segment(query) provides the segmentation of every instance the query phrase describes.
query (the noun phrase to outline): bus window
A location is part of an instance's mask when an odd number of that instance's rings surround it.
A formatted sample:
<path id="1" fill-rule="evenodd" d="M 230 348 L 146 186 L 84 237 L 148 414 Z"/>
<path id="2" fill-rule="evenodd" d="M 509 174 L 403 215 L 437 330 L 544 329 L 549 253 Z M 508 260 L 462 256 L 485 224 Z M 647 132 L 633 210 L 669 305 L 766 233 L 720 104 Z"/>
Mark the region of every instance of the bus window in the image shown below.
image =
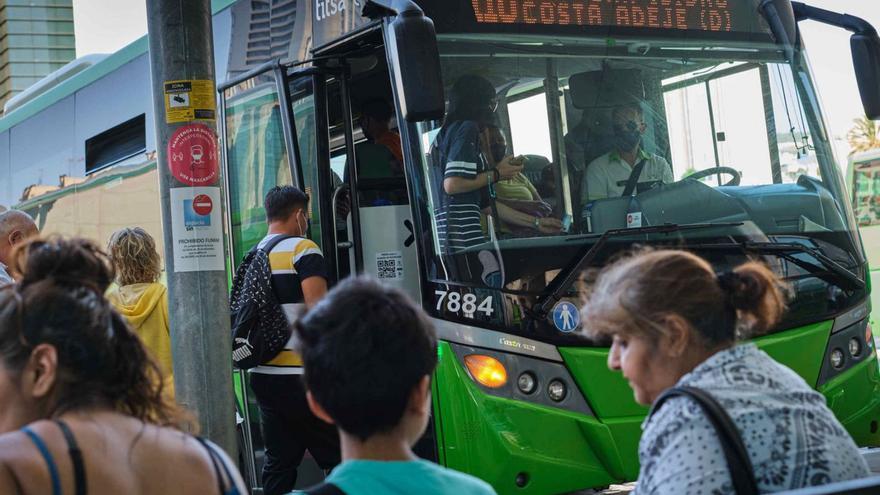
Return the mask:
<path id="1" fill-rule="evenodd" d="M 550 128 L 545 94 L 543 92 L 508 104 L 507 109 L 510 121 L 510 129 L 512 140 L 512 149 L 517 154 L 527 154 L 538 155 L 548 158 L 552 156 L 551 139 L 549 131 Z"/>
<path id="2" fill-rule="evenodd" d="M 860 227 L 866 227 L 880 224 L 880 159 L 875 158 L 866 160 L 853 160 L 852 170 L 853 176 L 853 193 L 854 212 Z"/>
<path id="3" fill-rule="evenodd" d="M 427 263 L 429 282 L 441 285 L 450 280 L 463 287 L 508 291 L 504 298 L 492 294 L 492 301 L 514 305 L 504 312 L 486 304 L 486 311 L 455 317 L 487 325 L 531 331 L 524 315 L 545 294 L 546 284 L 585 253 L 584 245 L 609 232 L 620 236 L 626 229 L 659 225 L 718 224 L 718 230 L 692 232 L 690 243 L 711 245 L 712 237 L 723 235 L 760 239 L 789 236 L 810 237 L 848 251 L 853 238 L 846 221 L 849 198 L 841 202 L 836 166 L 806 73 L 796 73 L 782 61 L 775 46 L 756 43 L 741 53 L 727 50 L 705 51 L 703 45 L 684 41 L 679 58 L 609 57 L 602 47 L 574 43 L 563 57 L 550 37 L 524 51 L 521 45 L 494 40 L 482 57 L 462 52 L 473 47 L 456 38 L 440 38 L 440 49 L 446 93 L 490 115 L 461 113 L 443 121 L 413 124 L 421 148 L 413 153 L 426 159 L 416 170 L 415 206 L 426 250 L 436 255 Z M 485 120 L 499 123 L 509 154 L 541 156 L 549 173 L 540 178 L 551 195 L 524 185 L 487 181 L 487 186 L 464 192 L 460 183 L 473 176 L 486 180 L 495 158 L 500 133 L 486 135 L 480 124 Z M 791 315 L 833 310 L 833 303 L 820 310 L 805 302 L 792 305 Z M 485 102 L 468 100 L 467 87 L 479 85 Z M 449 308 L 431 304 L 435 317 L 450 317 Z M 564 104 L 552 105 L 551 89 L 559 92 Z M 542 199 L 557 200 L 545 210 Z M 681 46 L 658 47 L 676 52 Z M 462 147 L 461 143 L 478 143 L 478 147 Z M 516 197 L 506 195 L 504 190 L 515 190 Z"/>
<path id="4" fill-rule="evenodd" d="M 247 250 L 264 236 L 267 229 L 263 207 L 263 198 L 270 188 L 280 184 L 292 184 L 292 179 L 282 131 L 280 108 L 274 79 L 261 75 L 227 90 L 225 94 L 228 164 L 232 219 L 232 241 L 236 260 L 241 259 Z"/>

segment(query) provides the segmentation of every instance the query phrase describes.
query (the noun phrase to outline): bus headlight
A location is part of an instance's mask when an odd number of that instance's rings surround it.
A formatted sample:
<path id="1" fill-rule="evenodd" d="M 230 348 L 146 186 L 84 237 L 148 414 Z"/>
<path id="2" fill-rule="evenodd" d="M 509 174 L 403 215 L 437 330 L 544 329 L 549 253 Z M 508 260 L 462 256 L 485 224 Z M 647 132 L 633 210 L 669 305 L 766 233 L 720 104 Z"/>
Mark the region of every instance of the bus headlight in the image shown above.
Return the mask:
<path id="1" fill-rule="evenodd" d="M 561 402 L 566 397 L 567 393 L 567 388 L 564 382 L 558 379 L 554 379 L 549 383 L 547 391 L 548 391 L 548 395 L 553 401 L 557 402 Z"/>
<path id="2" fill-rule="evenodd" d="M 507 372 L 503 364 L 499 361 L 491 356 L 476 354 L 472 354 L 464 357 L 465 363 L 473 378 L 479 383 L 490 388 L 499 388 L 504 386 L 507 382 Z"/>
<path id="3" fill-rule="evenodd" d="M 858 338 L 854 337 L 849 340 L 848 349 L 850 354 L 853 358 L 858 357 L 861 353 L 861 344 Z"/>
<path id="4" fill-rule="evenodd" d="M 520 391 L 525 394 L 532 394 L 536 390 L 537 386 L 537 381 L 534 375 L 530 372 L 523 372 L 519 377 L 517 382 L 517 386 Z"/>
<path id="5" fill-rule="evenodd" d="M 842 368 L 844 363 L 844 354 L 842 350 L 836 347 L 830 354 L 830 362 L 832 366 L 836 369 Z"/>

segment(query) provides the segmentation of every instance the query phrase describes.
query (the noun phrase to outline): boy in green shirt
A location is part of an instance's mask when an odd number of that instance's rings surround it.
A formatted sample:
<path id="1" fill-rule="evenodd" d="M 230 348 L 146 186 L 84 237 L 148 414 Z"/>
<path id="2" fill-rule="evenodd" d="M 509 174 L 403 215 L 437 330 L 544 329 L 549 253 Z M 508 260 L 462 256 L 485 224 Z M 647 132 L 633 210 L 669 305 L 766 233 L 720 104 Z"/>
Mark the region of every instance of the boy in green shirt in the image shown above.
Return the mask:
<path id="1" fill-rule="evenodd" d="M 342 282 L 295 324 L 304 365 L 309 407 L 318 417 L 338 427 L 343 462 L 332 471 L 319 493 L 340 493 L 336 489 L 347 495 L 386 495 L 418 493 L 422 495 L 461 494 L 489 495 L 496 494 L 488 484 L 478 479 L 417 458 L 411 449 L 426 428 L 430 410 L 430 379 L 437 362 L 435 332 L 424 314 L 403 293 L 366 278 L 353 278 Z"/>

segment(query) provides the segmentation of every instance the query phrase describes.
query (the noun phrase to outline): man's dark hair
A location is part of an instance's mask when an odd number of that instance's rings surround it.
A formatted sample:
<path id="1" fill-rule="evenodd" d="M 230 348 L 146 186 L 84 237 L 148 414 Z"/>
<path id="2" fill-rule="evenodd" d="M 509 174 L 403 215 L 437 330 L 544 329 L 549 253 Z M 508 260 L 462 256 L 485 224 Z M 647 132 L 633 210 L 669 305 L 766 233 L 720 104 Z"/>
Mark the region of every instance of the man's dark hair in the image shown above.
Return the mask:
<path id="1" fill-rule="evenodd" d="M 390 104 L 385 99 L 373 99 L 364 103 L 361 107 L 361 113 L 362 115 L 387 124 L 392 119 L 394 112 Z"/>
<path id="2" fill-rule="evenodd" d="M 436 338 L 434 330 L 424 314 L 408 297 L 398 290 L 384 286 L 366 276 L 342 281 L 317 305 L 295 323 L 305 370 L 305 381 L 314 398 L 342 430 L 362 440 L 393 429 L 400 423 L 413 390 L 423 377 L 432 373 L 437 363 Z"/>
<path id="3" fill-rule="evenodd" d="M 270 222 L 278 220 L 284 220 L 290 217 L 294 210 L 298 208 L 306 208 L 309 201 L 308 195 L 296 187 L 291 185 L 284 185 L 271 188 L 266 194 L 264 203 L 267 219 Z"/>

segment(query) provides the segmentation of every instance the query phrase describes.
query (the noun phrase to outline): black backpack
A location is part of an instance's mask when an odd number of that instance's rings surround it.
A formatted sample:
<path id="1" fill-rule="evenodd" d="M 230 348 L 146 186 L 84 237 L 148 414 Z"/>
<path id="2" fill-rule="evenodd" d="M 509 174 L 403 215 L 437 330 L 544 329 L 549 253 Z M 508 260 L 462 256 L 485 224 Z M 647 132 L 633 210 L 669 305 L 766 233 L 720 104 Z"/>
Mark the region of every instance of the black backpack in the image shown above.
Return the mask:
<path id="1" fill-rule="evenodd" d="M 262 248 L 254 247 L 245 257 L 234 275 L 230 301 L 233 359 L 234 366 L 239 369 L 246 370 L 267 362 L 276 357 L 282 350 L 290 338 L 292 330 L 272 286 L 272 274 L 268 255 L 279 242 L 295 236 L 285 235 L 276 235 Z"/>

